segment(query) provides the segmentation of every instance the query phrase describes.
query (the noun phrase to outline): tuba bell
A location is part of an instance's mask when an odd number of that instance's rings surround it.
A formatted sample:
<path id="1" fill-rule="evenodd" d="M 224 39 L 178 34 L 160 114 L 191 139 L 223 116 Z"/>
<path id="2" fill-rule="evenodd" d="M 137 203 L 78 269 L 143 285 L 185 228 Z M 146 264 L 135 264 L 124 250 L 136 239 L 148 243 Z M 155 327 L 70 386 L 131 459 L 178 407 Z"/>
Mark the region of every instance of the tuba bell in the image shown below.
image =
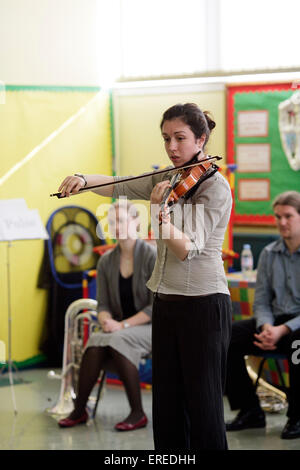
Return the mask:
<path id="1" fill-rule="evenodd" d="M 272 413 L 276 413 L 286 409 L 288 405 L 287 396 L 284 392 L 277 387 L 273 386 L 261 377 L 258 378 L 257 364 L 256 357 L 250 356 L 245 356 L 246 367 L 249 375 L 253 382 L 253 384 L 257 384 L 257 393 L 260 403 L 261 408 L 265 411 Z"/>
<path id="2" fill-rule="evenodd" d="M 68 308 L 65 315 L 64 337 L 63 360 L 61 374 L 57 374 L 52 369 L 47 373 L 49 379 L 61 379 L 61 385 L 60 392 L 57 404 L 52 408 L 46 409 L 46 413 L 54 415 L 65 415 L 70 414 L 74 407 L 73 403 L 77 392 L 79 370 L 84 347 L 88 338 L 93 331 L 97 331 L 100 327 L 97 318 L 97 301 L 93 299 L 80 299 L 71 303 Z"/>

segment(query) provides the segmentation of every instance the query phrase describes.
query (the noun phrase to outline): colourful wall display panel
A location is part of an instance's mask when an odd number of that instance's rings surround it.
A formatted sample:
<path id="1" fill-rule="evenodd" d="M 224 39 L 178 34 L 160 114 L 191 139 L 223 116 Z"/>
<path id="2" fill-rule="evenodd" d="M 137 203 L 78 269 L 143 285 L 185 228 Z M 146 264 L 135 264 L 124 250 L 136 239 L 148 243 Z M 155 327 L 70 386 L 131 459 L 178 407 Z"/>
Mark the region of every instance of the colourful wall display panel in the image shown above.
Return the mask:
<path id="1" fill-rule="evenodd" d="M 55 210 L 71 203 L 63 199 L 54 198 L 49 195 L 56 192 L 64 177 L 75 173 L 94 174 L 112 174 L 113 162 L 113 152 L 111 108 L 111 93 L 98 87 L 88 87 L 9 85 L 5 86 L 5 102 L 0 108 L 1 148 L 0 175 L 0 199 L 24 199 L 28 208 L 37 210 L 44 224 Z M 40 343 L 46 323 L 47 305 L 49 296 L 47 287 L 38 287 L 38 279 L 44 253 L 44 242 L 40 240 L 20 240 L 13 243 L 11 251 L 11 281 L 13 289 L 11 300 L 11 308 L 13 315 L 11 354 L 18 367 L 35 362 L 40 356 Z M 7 294 L 6 260 L 7 254 L 7 246 L 3 242 L 0 246 L 0 283 L 3 287 L 3 293 L 0 297 L 0 340 L 8 345 Z M 72 203 L 87 208 L 96 215 L 100 202 L 109 202 L 110 198 L 100 200 L 90 191 L 72 198 Z"/>
<path id="2" fill-rule="evenodd" d="M 241 273 L 232 273 L 227 275 L 227 280 L 232 302 L 233 314 L 233 321 L 248 319 L 253 315 L 253 306 L 255 290 L 255 281 L 246 280 L 242 279 Z"/>
<path id="3" fill-rule="evenodd" d="M 228 86 L 227 91 L 227 163 L 238 165 L 235 174 L 235 192 L 234 225 L 274 225 L 275 221 L 272 212 L 272 200 L 280 193 L 287 190 L 299 190 L 300 173 L 291 168 L 282 144 L 279 126 L 279 105 L 291 97 L 295 91 L 290 83 L 283 83 L 279 84 L 269 84 Z"/>

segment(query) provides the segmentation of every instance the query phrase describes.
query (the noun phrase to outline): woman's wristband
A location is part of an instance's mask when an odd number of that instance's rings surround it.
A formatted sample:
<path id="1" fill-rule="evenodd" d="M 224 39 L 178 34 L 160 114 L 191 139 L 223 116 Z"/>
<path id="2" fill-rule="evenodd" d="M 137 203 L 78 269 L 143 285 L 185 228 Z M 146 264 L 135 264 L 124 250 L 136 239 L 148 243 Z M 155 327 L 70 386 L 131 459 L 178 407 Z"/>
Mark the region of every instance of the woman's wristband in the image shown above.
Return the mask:
<path id="1" fill-rule="evenodd" d="M 84 187 L 88 186 L 87 185 L 87 181 L 84 175 L 82 174 L 76 174 L 78 173 L 74 174 L 74 176 L 76 176 L 82 178 L 84 182 Z"/>

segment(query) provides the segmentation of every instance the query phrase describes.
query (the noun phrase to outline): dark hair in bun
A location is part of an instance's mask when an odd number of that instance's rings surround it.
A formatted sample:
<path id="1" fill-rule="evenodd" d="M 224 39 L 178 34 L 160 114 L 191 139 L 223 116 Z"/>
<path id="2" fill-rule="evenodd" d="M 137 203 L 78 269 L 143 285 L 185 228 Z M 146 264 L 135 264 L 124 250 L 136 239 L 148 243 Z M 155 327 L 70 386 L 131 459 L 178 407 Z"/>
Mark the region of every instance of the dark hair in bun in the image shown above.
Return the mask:
<path id="1" fill-rule="evenodd" d="M 207 144 L 211 131 L 215 128 L 216 124 L 210 116 L 208 111 L 203 112 L 196 104 L 192 103 L 188 103 L 184 104 L 177 104 L 167 109 L 163 115 L 160 127 L 162 131 L 163 122 L 174 119 L 179 118 L 189 126 L 193 132 L 196 138 L 201 138 L 202 134 L 206 134 L 205 145 Z"/>
<path id="2" fill-rule="evenodd" d="M 209 114 L 210 114 L 209 111 L 204 111 L 203 113 L 207 121 L 208 126 L 211 132 L 215 127 L 216 127 L 216 125 L 215 121 L 211 118 Z"/>

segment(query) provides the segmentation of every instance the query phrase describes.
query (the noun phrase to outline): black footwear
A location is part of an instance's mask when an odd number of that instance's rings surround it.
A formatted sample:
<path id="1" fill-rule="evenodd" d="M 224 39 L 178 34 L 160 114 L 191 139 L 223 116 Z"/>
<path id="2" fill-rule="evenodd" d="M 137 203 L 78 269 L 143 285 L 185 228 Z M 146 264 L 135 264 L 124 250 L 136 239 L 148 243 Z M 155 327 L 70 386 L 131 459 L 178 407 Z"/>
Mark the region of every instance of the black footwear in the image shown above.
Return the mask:
<path id="1" fill-rule="evenodd" d="M 230 422 L 226 423 L 226 431 L 236 431 L 251 428 L 262 428 L 266 426 L 264 410 L 258 409 L 246 411 L 240 411 L 234 420 Z"/>
<path id="2" fill-rule="evenodd" d="M 289 439 L 300 438 L 300 419 L 296 421 L 296 420 L 289 419 L 286 424 L 282 432 L 281 437 L 283 439 Z"/>

